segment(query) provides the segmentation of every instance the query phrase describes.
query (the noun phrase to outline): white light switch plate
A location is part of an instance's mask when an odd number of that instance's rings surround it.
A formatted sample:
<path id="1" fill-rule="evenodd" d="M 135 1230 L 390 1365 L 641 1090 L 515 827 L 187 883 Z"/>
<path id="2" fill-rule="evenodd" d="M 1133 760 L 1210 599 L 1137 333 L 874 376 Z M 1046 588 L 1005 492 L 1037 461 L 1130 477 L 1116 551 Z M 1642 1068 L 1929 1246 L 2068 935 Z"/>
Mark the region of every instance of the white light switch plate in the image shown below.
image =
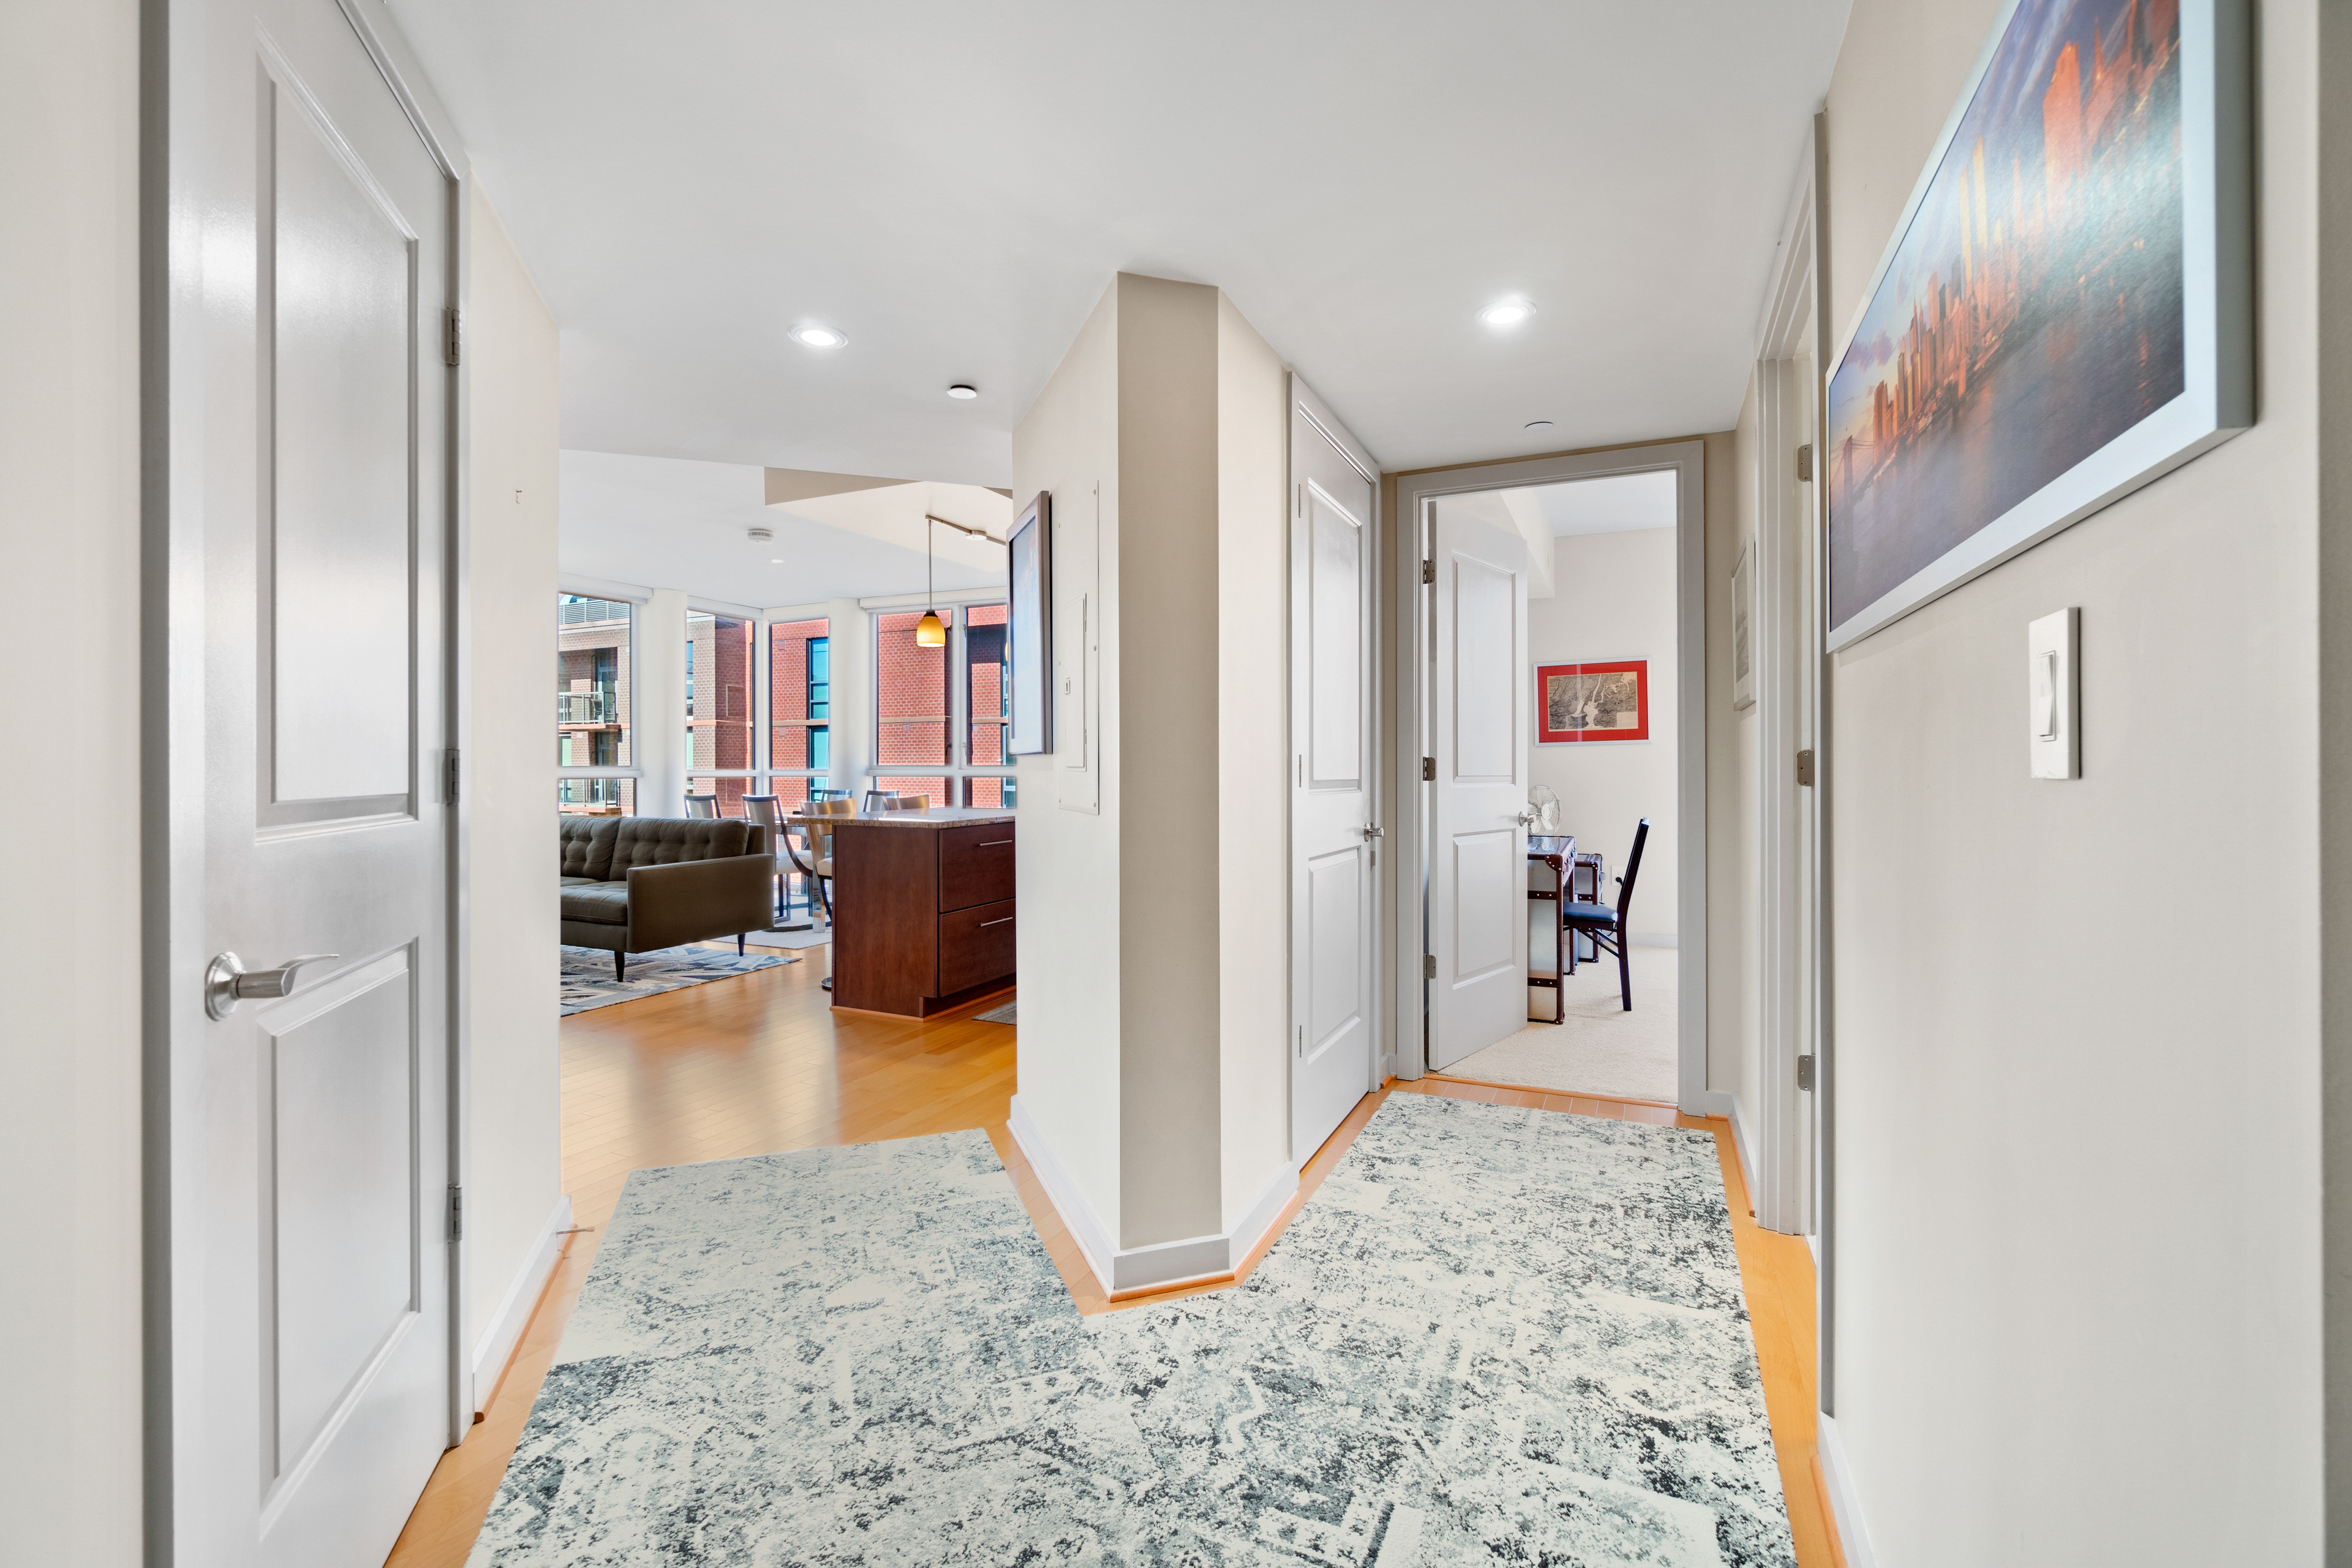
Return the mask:
<path id="1" fill-rule="evenodd" d="M 2078 655 L 2079 646 L 2079 610 L 2074 606 L 2033 621 L 2029 626 L 2028 720 L 2031 778 L 2070 780 L 2080 777 Z"/>

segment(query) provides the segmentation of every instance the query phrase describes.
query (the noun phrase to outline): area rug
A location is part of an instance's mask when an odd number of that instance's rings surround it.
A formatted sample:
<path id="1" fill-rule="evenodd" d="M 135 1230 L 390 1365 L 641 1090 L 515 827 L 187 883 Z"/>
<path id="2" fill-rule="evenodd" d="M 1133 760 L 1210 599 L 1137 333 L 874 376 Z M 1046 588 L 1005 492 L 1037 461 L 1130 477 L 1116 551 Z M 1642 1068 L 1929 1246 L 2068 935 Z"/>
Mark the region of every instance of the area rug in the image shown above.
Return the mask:
<path id="1" fill-rule="evenodd" d="M 566 1016 L 800 960 L 796 957 L 773 954 L 740 956 L 719 948 L 688 946 L 628 956 L 626 980 L 614 980 L 613 954 L 606 950 L 564 946 L 559 947 L 561 1013 Z"/>
<path id="2" fill-rule="evenodd" d="M 1623 1010 L 1615 959 L 1582 965 L 1565 983 L 1566 1016 L 1563 1023 L 1538 1022 L 1441 1070 L 1453 1076 L 1550 1090 L 1674 1103 L 1678 1087 L 1678 954 L 1675 949 L 1636 946 L 1631 949 L 1634 1009 Z M 1549 998 L 1531 989 L 1531 1008 Z"/>
<path id="3" fill-rule="evenodd" d="M 977 1020 L 1007 1025 L 1017 1025 L 1017 1001 L 1007 1003 L 995 1009 L 973 1015 Z"/>
<path id="4" fill-rule="evenodd" d="M 985 1136 L 976 1132 L 634 1173 L 474 1552 L 468 1568 L 587 1568 L 587 1564 L 1320 1564 L 1386 1568 L 1486 1561 L 1790 1568 L 1794 1560 L 1711 1135 L 1402 1093 L 1389 1100 L 1244 1286 L 1086 1320 L 1078 1315 Z"/>

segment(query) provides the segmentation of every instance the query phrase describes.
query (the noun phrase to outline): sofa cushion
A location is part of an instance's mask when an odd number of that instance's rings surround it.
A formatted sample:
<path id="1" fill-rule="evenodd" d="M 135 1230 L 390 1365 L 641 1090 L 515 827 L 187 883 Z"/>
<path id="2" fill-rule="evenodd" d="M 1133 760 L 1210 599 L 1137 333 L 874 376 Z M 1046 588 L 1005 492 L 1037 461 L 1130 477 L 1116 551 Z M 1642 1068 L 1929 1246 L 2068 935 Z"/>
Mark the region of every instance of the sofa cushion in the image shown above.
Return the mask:
<path id="1" fill-rule="evenodd" d="M 630 916 L 625 882 L 583 882 L 560 886 L 560 916 L 564 920 L 612 925 L 627 925 Z"/>
<path id="2" fill-rule="evenodd" d="M 560 875 L 598 881 L 610 880 L 614 874 L 609 870 L 613 848 L 624 818 L 559 813 Z"/>
<path id="3" fill-rule="evenodd" d="M 625 880 L 628 870 L 640 867 L 740 856 L 747 853 L 748 826 L 741 819 L 677 819 L 632 817 L 618 819 L 608 870 L 604 874 L 614 881 Z"/>

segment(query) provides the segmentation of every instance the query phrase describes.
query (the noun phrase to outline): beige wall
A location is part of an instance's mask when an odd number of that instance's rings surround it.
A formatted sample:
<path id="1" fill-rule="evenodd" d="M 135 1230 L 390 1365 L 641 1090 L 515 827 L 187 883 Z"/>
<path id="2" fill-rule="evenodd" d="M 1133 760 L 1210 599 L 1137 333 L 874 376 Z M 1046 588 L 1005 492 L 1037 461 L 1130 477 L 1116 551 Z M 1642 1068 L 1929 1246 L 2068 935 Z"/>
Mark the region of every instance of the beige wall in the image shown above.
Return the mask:
<path id="1" fill-rule="evenodd" d="M 559 938 L 555 888 L 549 873 L 554 769 L 548 719 L 556 570 L 559 389 L 557 327 L 478 181 L 469 183 L 467 336 L 469 707 L 463 798 L 467 821 L 469 1006 L 468 1295 L 465 1340 L 477 1356 L 476 1399 L 488 1398 L 506 1343 L 484 1342 L 542 1265 L 560 1191 L 558 1003 L 552 953 Z"/>
<path id="2" fill-rule="evenodd" d="M 1709 507 L 1707 594 L 1709 663 L 1707 673 L 1709 906 L 1707 1077 L 1710 1089 L 1731 1093 L 1738 1104 L 1742 1152 L 1752 1166 L 1753 1152 L 1744 1142 L 1756 1127 L 1760 1083 L 1760 747 L 1759 706 L 1735 711 L 1731 706 L 1732 576 L 1741 549 L 1757 537 L 1758 406 L 1752 377 L 1735 429 L 1720 444 L 1726 458 L 1710 467 L 1710 500 L 1721 486 L 1721 505 Z"/>
<path id="3" fill-rule="evenodd" d="M 1552 596 L 1528 601 L 1529 658 L 1535 664 L 1645 657 L 1649 661 L 1651 741 L 1619 744 L 1536 746 L 1530 747 L 1530 779 L 1554 789 L 1561 802 L 1563 828 L 1579 835 L 1578 849 L 1605 853 L 1611 877 L 1622 875 L 1638 819 L 1647 815 L 1653 824 L 1631 914 L 1636 941 L 1671 943 L 1678 931 L 1678 749 L 1677 531 L 1667 528 L 1553 539 L 1556 588 Z M 1604 901 L 1614 899 L 1613 887 L 1602 888 Z"/>
<path id="4" fill-rule="evenodd" d="M 1055 754 L 1019 761 L 1022 1009 L 1019 1107 L 1110 1247 L 1122 1251 L 1219 1236 L 1286 1176 L 1286 894 L 1283 617 L 1286 366 L 1214 287 L 1120 274 L 1014 432 L 1015 496 L 1054 493 L 1055 664 L 1076 678 L 1081 592 L 1097 595 L 1093 780 L 1071 771 L 1085 754 L 1076 697 L 1056 707 Z"/>
<path id="5" fill-rule="evenodd" d="M 1024 501 L 1043 490 L 1053 496 L 1053 620 L 1055 669 L 1072 683 L 1068 698 L 1056 692 L 1055 752 L 1017 758 L 1016 874 L 1022 900 L 1016 957 L 1022 986 L 1018 1056 L 1019 1098 L 1102 1232 L 1116 1237 L 1120 1213 L 1120 860 L 1117 790 L 1101 788 L 1095 809 L 1082 809 L 1108 772 L 1099 732 L 1091 737 L 1092 782 L 1077 777 L 1074 766 L 1087 757 L 1085 669 L 1080 601 L 1091 592 L 1097 618 L 1116 546 L 1118 500 L 1118 288 L 1115 282 L 1096 307 L 1013 433 L 1014 495 Z M 1098 664 L 1116 667 L 1117 645 L 1106 642 Z"/>
<path id="6" fill-rule="evenodd" d="M 1287 531 L 1286 511 L 1288 376 L 1285 363 L 1222 294 L 1218 299 L 1217 741 L 1220 1075 L 1223 1194 L 1219 1228 L 1235 1226 L 1248 1205 L 1282 1173 L 1288 1160 L 1288 924 L 1286 648 Z"/>
<path id="7" fill-rule="evenodd" d="M 16 894 L 0 910 L 0 942 L 26 981 L 0 1015 L 0 1189 L 10 1194 L 7 1279 L 0 1297 L 0 1562 L 126 1568 L 141 1561 L 141 1446 L 140 589 L 137 6 L 123 0 L 16 0 L 0 9 L 0 297 L 7 301 L 6 351 L 0 354 L 0 529 L 14 591 L 0 627 L 16 757 L 0 775 L 6 820 L 20 826 L 9 856 Z"/>
<path id="8" fill-rule="evenodd" d="M 1880 1563 L 1913 1568 L 2013 1563 L 2317 1563 L 2321 1549 L 2317 760 L 2315 3 L 2280 0 L 2261 8 L 2258 39 L 2260 422 L 2255 429 L 1833 659 L 1836 1183 L 1834 1415 Z M 1830 320 L 1847 322 L 1996 11 L 1995 0 L 1857 0 L 1829 97 Z M 2022 655 L 2031 618 L 2081 606 L 2083 778 L 2057 784 L 2026 778 Z"/>

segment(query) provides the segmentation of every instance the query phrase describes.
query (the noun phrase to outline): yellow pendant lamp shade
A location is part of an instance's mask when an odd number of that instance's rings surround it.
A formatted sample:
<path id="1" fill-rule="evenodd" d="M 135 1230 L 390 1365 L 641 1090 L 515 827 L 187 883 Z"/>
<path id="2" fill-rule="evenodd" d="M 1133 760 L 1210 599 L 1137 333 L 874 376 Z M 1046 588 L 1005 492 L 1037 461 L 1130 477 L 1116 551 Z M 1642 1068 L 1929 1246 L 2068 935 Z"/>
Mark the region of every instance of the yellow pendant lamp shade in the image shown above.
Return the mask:
<path id="1" fill-rule="evenodd" d="M 918 646 L 932 648 L 943 647 L 947 641 L 945 625 L 935 611 L 928 610 L 916 625 L 914 640 Z"/>

